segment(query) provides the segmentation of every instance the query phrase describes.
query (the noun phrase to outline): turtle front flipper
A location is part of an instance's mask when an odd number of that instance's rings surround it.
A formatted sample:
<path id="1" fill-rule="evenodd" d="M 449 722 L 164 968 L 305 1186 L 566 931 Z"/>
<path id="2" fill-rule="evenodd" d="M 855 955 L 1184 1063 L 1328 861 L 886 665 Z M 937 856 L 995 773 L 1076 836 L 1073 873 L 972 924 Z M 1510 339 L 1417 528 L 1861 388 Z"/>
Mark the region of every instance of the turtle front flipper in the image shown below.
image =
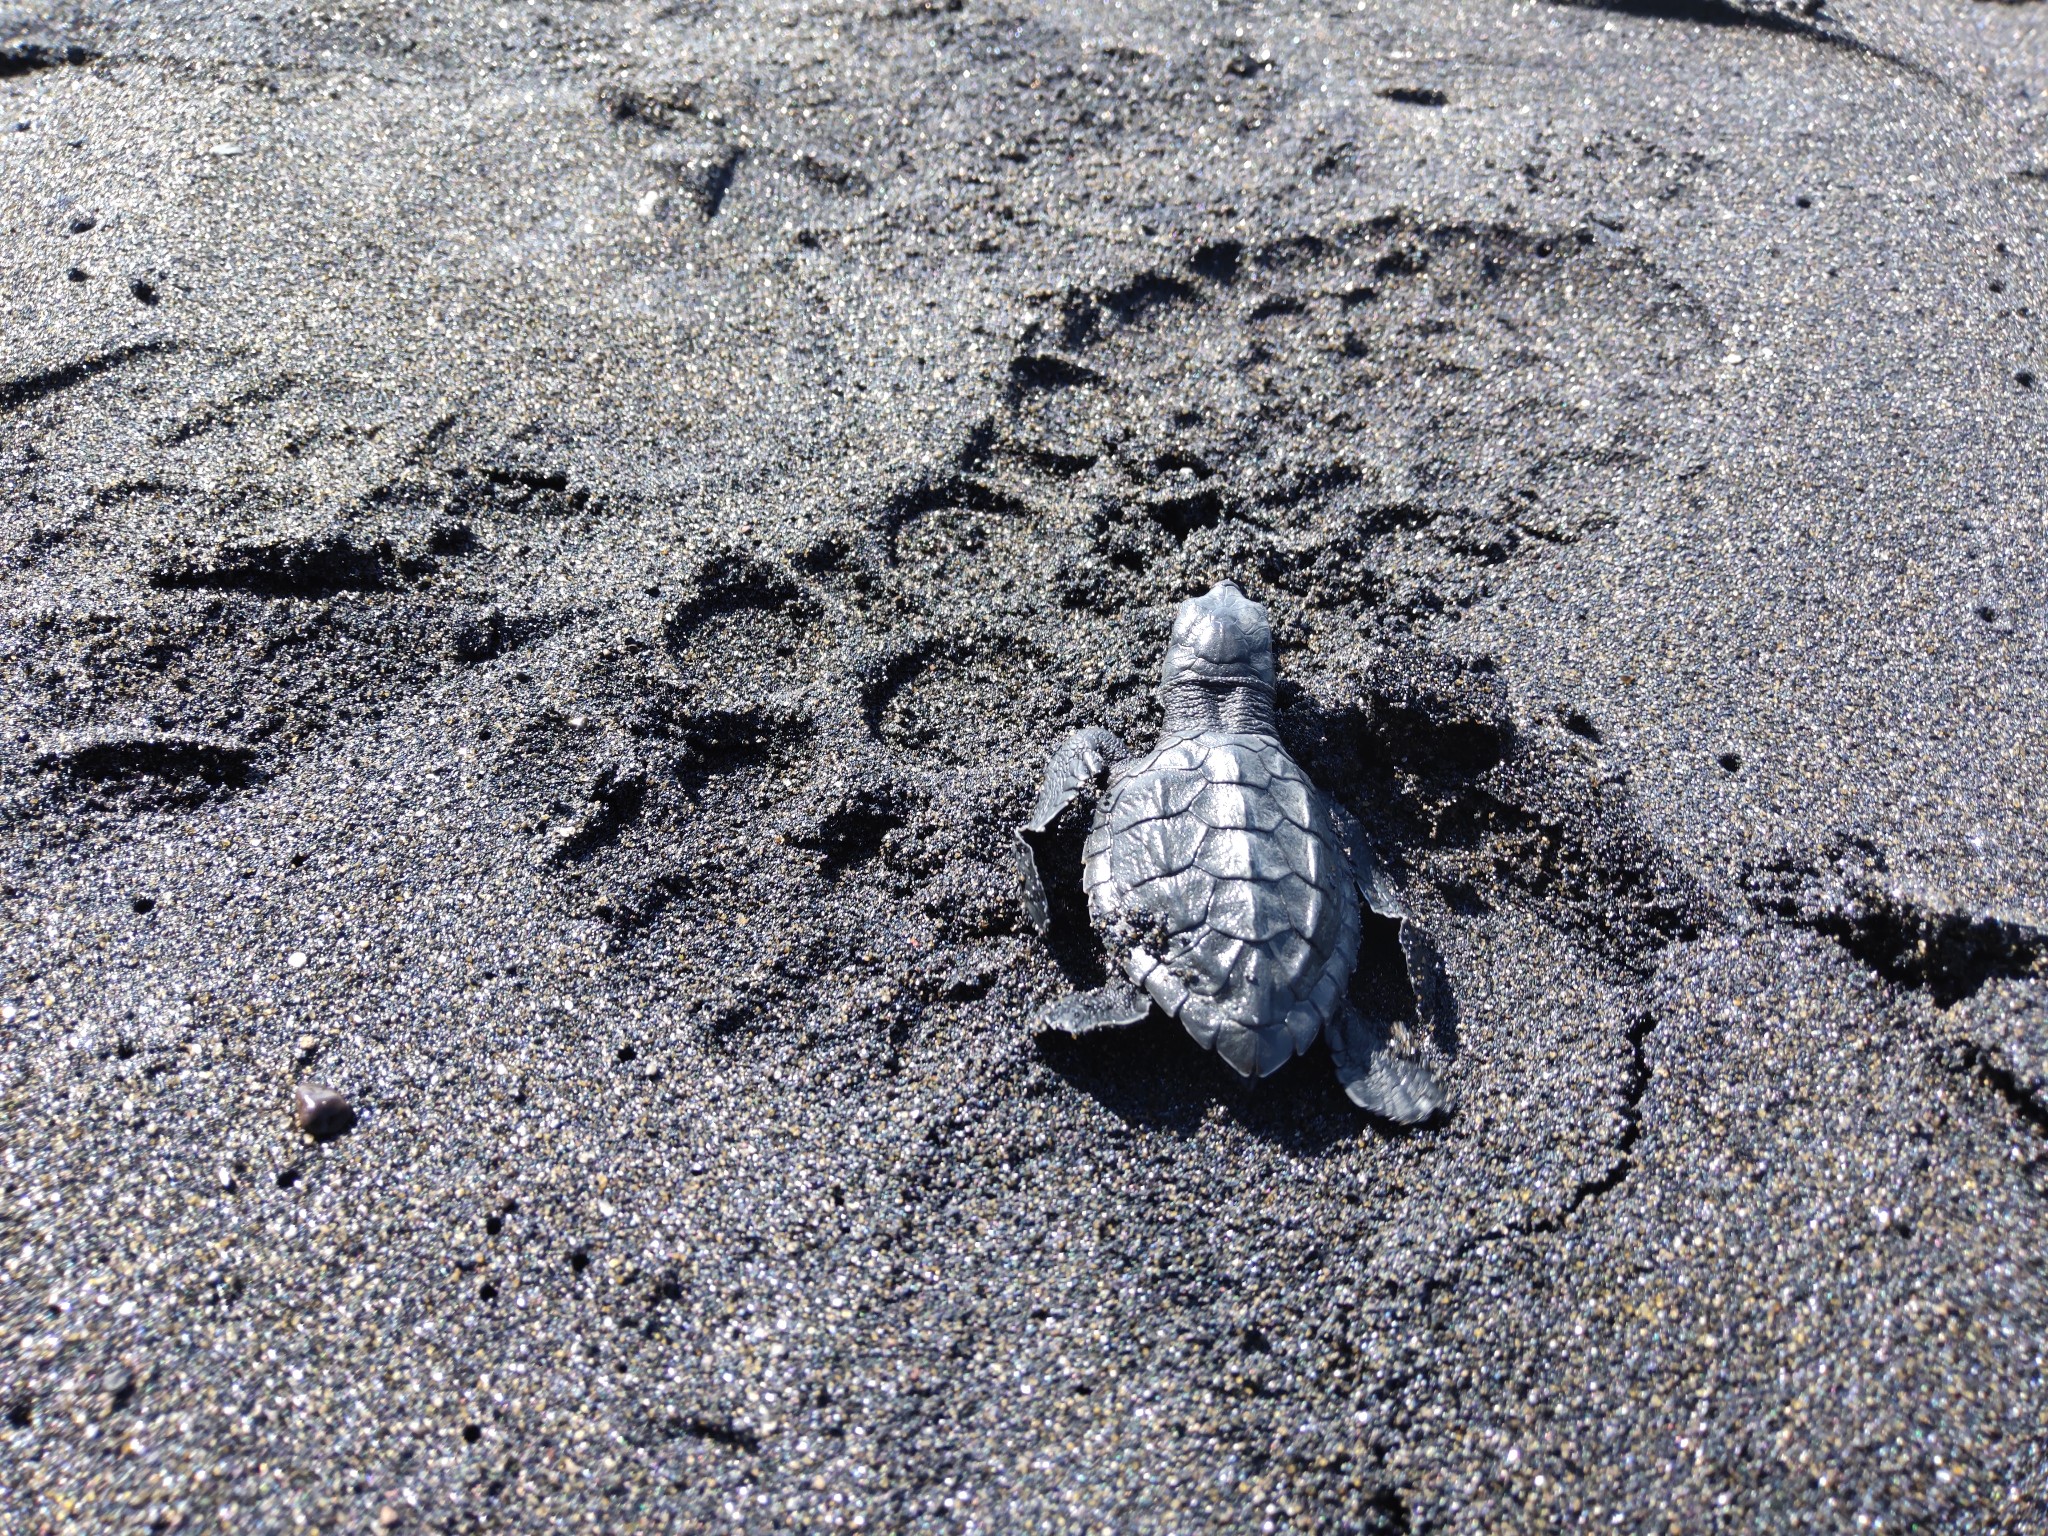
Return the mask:
<path id="1" fill-rule="evenodd" d="M 1112 733 L 1098 726 L 1076 731 L 1050 756 L 1045 779 L 1029 820 L 1017 831 L 1015 852 L 1024 912 L 1033 929 L 1043 935 L 1050 927 L 1050 910 L 1031 837 L 1046 832 L 1058 817 L 1084 793 L 1100 791 L 1110 767 L 1126 755 L 1124 744 Z"/>
<path id="2" fill-rule="evenodd" d="M 1047 1009 L 1038 1020 L 1040 1030 L 1077 1035 L 1110 1028 L 1129 1027 L 1142 1021 L 1150 1011 L 1151 1001 L 1146 994 L 1125 982 L 1114 981 L 1103 987 L 1068 995 Z"/>
<path id="3" fill-rule="evenodd" d="M 1367 1019 L 1348 1007 L 1330 1020 L 1326 1032 L 1348 1097 L 1370 1113 L 1401 1124 L 1420 1124 L 1447 1106 L 1446 1097 L 1428 1068 L 1397 1048 L 1387 1022 Z M 1332 801 L 1327 805 L 1334 829 L 1349 858 L 1359 892 L 1372 912 L 1395 923 L 1407 978 L 1420 1021 L 1441 1038 L 1445 1022 L 1452 1014 L 1447 984 L 1434 942 L 1414 917 L 1383 866 L 1374 858 L 1361 826 L 1348 810 Z"/>
<path id="4" fill-rule="evenodd" d="M 1384 1026 L 1363 1016 L 1356 1009 L 1345 1008 L 1325 1028 L 1340 1081 L 1352 1102 L 1374 1116 L 1406 1127 L 1425 1123 L 1447 1107 L 1446 1097 L 1430 1070 L 1421 1063 L 1396 1053 Z"/>
<path id="5" fill-rule="evenodd" d="M 1358 889 L 1370 911 L 1397 924 L 1397 939 L 1420 1021 L 1448 1048 L 1444 1036 L 1455 1029 L 1455 1010 L 1436 945 L 1427 930 L 1419 924 L 1382 864 L 1374 857 L 1360 825 L 1347 809 L 1329 800 L 1328 808 L 1335 831 L 1351 864 Z"/>

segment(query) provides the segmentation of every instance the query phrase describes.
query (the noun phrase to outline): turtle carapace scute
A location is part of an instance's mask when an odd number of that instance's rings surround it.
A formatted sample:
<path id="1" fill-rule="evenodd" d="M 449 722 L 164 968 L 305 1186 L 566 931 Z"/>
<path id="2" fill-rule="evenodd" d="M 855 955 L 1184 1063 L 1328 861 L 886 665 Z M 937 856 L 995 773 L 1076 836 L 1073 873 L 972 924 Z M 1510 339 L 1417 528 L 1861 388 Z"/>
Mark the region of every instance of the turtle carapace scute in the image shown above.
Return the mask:
<path id="1" fill-rule="evenodd" d="M 1138 1023 L 1156 1006 L 1244 1077 L 1265 1077 L 1324 1037 L 1349 1098 L 1368 1112 L 1401 1125 L 1422 1123 L 1446 1107 L 1443 1093 L 1426 1066 L 1397 1050 L 1389 1021 L 1366 1016 L 1349 997 L 1365 906 L 1405 924 L 1410 917 L 1349 813 L 1323 795 L 1286 751 L 1276 732 L 1274 651 L 1267 611 L 1228 581 L 1180 604 L 1161 672 L 1164 731 L 1151 749 L 1131 756 L 1106 729 L 1081 729 L 1054 751 L 1031 817 L 1017 835 L 1017 858 L 1026 917 L 1043 934 L 1051 920 L 1037 860 L 1037 842 L 1069 808 L 1091 798 L 1095 806 L 1081 853 L 1089 920 L 1117 971 L 1106 986 L 1057 1000 L 1039 1019 L 1041 1028 L 1075 1034 Z"/>

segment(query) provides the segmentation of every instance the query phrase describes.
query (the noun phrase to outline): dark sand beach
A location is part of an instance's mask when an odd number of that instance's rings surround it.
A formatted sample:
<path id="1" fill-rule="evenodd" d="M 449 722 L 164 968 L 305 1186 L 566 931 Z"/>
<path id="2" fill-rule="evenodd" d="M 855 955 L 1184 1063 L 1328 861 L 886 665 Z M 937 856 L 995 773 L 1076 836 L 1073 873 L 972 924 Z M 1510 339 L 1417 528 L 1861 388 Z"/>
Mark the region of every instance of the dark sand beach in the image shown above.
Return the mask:
<path id="1" fill-rule="evenodd" d="M 1000 0 L 99 3 L 0 7 L 0 1524 L 5 1531 L 2014 1532 L 2048 1529 L 2048 338 L 2048 13 L 2029 3 L 1028 4 Z M 1033 1012 L 1101 971 L 1090 944 L 1022 921 L 1010 851 L 1051 747 L 1089 723 L 1145 741 L 1174 605 L 1228 576 L 1271 608 L 1287 747 L 1364 826 L 1438 946 L 1443 984 L 1415 1029 L 1456 1110 L 1405 1134 L 1361 1117 L 1318 1051 L 1249 1088 L 1169 1021 L 1080 1040 L 1035 1038 Z M 292 1119 L 301 1082 L 343 1092 L 355 1124 L 318 1142 Z M 1361 985 L 1399 974 L 1375 928 Z"/>

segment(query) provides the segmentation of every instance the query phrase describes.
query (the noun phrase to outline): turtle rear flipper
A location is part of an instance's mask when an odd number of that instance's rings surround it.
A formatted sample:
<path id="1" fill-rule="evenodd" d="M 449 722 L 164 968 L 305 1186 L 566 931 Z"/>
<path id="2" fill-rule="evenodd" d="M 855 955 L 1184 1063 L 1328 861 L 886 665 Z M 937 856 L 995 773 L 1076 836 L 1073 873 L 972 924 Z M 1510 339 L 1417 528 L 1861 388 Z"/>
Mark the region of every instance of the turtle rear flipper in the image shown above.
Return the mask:
<path id="1" fill-rule="evenodd" d="M 1077 1035 L 1104 1029 L 1128 1027 L 1143 1021 L 1151 1008 L 1151 1000 L 1146 994 L 1125 982 L 1113 982 L 1103 987 L 1068 995 L 1046 1009 L 1037 1022 L 1040 1030 Z"/>
<path id="2" fill-rule="evenodd" d="M 1051 921 L 1050 907 L 1037 863 L 1037 851 L 1030 838 L 1049 830 L 1056 818 L 1087 791 L 1099 790 L 1111 765 L 1126 756 L 1125 746 L 1114 734 L 1100 727 L 1088 727 L 1074 733 L 1055 750 L 1048 763 L 1045 780 L 1029 820 L 1016 833 L 1015 853 L 1023 907 L 1028 922 L 1040 935 L 1048 931 Z"/>
<path id="3" fill-rule="evenodd" d="M 1421 1125 L 1448 1108 L 1448 1099 L 1428 1067 L 1395 1051 L 1385 1028 L 1347 1007 L 1325 1029 L 1339 1078 L 1352 1102 L 1374 1116 L 1404 1126 Z"/>

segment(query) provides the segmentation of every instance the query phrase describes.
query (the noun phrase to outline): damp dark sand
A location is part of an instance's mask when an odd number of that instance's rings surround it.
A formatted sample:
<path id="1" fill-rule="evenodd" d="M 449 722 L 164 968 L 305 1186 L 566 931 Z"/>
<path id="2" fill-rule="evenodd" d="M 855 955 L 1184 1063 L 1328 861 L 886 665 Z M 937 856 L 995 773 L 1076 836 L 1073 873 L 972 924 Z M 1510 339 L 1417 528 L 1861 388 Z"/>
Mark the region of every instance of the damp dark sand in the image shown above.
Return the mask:
<path id="1" fill-rule="evenodd" d="M 2037 1530 L 2048 1517 L 2043 1363 L 2048 1101 L 2048 590 L 2042 445 L 2048 58 L 2031 5 L 1661 5 L 377 4 L 17 8 L 0 28 L 0 1526 L 24 1531 L 697 1530 Z M 1150 681 L 1175 601 L 1229 574 L 1273 608 L 1289 745 L 1370 828 L 1438 938 L 1456 1007 L 1427 1047 L 1460 1101 L 1448 1125 L 1400 1137 L 1360 1121 L 1317 1056 L 1248 1091 L 1172 1029 L 1040 1046 L 1025 1021 L 1091 959 L 1023 931 L 1007 851 L 1047 748 L 1079 724 L 1151 731 Z M 347 1094 L 354 1128 L 316 1143 L 292 1119 L 303 1080 Z"/>

